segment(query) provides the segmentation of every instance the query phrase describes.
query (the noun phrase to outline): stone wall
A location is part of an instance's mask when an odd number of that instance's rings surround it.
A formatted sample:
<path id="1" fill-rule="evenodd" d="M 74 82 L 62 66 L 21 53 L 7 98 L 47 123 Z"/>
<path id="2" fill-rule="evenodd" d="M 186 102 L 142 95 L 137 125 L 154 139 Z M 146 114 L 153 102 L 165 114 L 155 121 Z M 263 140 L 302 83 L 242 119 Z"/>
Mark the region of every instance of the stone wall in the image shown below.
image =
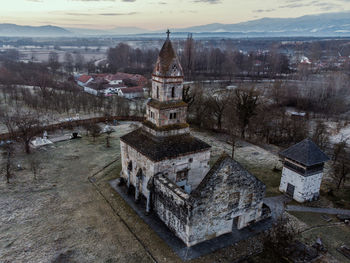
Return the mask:
<path id="1" fill-rule="evenodd" d="M 187 106 L 185 107 L 179 107 L 171 109 L 160 109 L 162 110 L 147 105 L 146 108 L 147 116 L 147 120 L 151 122 L 159 127 L 164 126 L 180 123 L 186 123 L 187 113 Z M 170 114 L 174 115 L 175 112 L 176 114 L 176 118 L 170 118 Z"/>
<path id="2" fill-rule="evenodd" d="M 154 177 L 154 181 L 153 204 L 154 210 L 160 219 L 166 224 L 168 228 L 172 230 L 176 236 L 180 238 L 184 243 L 188 244 L 189 226 L 189 217 L 191 208 L 188 202 L 189 195 L 164 176 L 160 175 Z"/>
<path id="3" fill-rule="evenodd" d="M 188 127 L 176 129 L 164 130 L 156 130 L 151 127 L 148 127 L 148 126 L 144 124 L 143 127 L 144 130 L 149 133 L 153 135 L 154 136 L 159 137 L 176 136 L 176 135 L 189 134 L 190 132 L 190 128 Z"/>
<path id="4" fill-rule="evenodd" d="M 304 176 L 286 167 L 283 167 L 281 180 L 279 190 L 282 192 L 287 192 L 288 183 L 295 187 L 293 199 L 299 202 L 310 201 L 317 197 L 318 199 L 321 182 L 322 182 L 323 172 L 315 174 L 308 176 Z"/>
<path id="5" fill-rule="evenodd" d="M 141 168 L 144 175 L 140 184 L 140 193 L 147 197 L 149 191 L 147 187 L 149 180 L 155 173 L 156 168 L 156 164 L 137 151 L 123 142 L 124 141 L 120 141 L 121 148 L 121 152 L 122 170 L 121 175 L 127 182 L 128 178 L 128 167 L 131 160 L 132 165 L 132 169 L 130 172 L 130 181 L 131 185 L 136 185 L 136 180 L 137 180 L 136 176 L 140 168 Z"/>
<path id="6" fill-rule="evenodd" d="M 191 219 L 191 230 L 189 240 L 189 244 L 193 245 L 200 242 L 231 232 L 233 227 L 240 229 L 248 225 L 250 222 L 259 220 L 262 213 L 263 198 L 265 194 L 265 186 L 260 181 L 247 178 L 247 173 L 240 171 L 243 167 L 237 167 L 235 163 L 225 161 L 210 175 L 208 180 L 204 179 L 206 184 L 201 184 L 193 194 L 193 209 Z"/>
<path id="7" fill-rule="evenodd" d="M 159 172 L 166 174 L 170 180 L 176 181 L 176 173 L 185 169 L 188 169 L 188 183 L 192 189 L 195 189 L 209 170 L 210 151 L 209 149 L 205 151 L 177 157 L 178 158 L 164 160 L 159 162 L 154 162 L 131 147 L 121 141 L 121 149 L 122 171 L 121 175 L 127 182 L 128 176 L 128 167 L 130 160 L 132 163 L 132 170 L 130 173 L 130 183 L 135 186 L 137 181 L 136 176 L 140 168 L 141 168 L 144 175 L 141 182 L 140 192 L 145 196 L 147 196 L 149 192 L 147 186 L 149 179 Z"/>
<path id="8" fill-rule="evenodd" d="M 164 175 L 154 177 L 154 209 L 163 222 L 189 247 L 196 244 L 219 236 L 231 232 L 233 228 L 243 228 L 252 222 L 260 220 L 262 212 L 263 199 L 265 192 L 265 185 L 253 178 L 247 178 L 247 173 L 241 171 L 242 167 L 235 167 L 236 163 L 230 161 L 224 163 L 218 167 L 214 167 L 206 176 L 203 183 L 189 195 L 176 185 L 168 178 Z"/>
<path id="9" fill-rule="evenodd" d="M 152 79 L 152 90 L 151 94 L 152 98 L 158 100 L 162 102 L 164 101 L 175 100 L 182 100 L 183 80 L 183 78 L 176 77 L 164 78 L 153 76 Z M 174 86 L 174 95 L 176 96 L 172 97 L 172 89 Z M 158 89 L 158 97 L 157 94 L 157 87 Z"/>
<path id="10" fill-rule="evenodd" d="M 178 158 L 174 159 L 165 160 L 159 163 L 159 167 L 157 172 L 162 172 L 167 175 L 168 178 L 174 182 L 176 182 L 176 173 L 183 170 L 188 169 L 188 178 L 187 183 L 191 186 L 192 190 L 196 188 L 210 169 L 209 165 L 210 155 L 210 149 L 205 151 L 196 153 L 183 156 L 179 156 Z"/>

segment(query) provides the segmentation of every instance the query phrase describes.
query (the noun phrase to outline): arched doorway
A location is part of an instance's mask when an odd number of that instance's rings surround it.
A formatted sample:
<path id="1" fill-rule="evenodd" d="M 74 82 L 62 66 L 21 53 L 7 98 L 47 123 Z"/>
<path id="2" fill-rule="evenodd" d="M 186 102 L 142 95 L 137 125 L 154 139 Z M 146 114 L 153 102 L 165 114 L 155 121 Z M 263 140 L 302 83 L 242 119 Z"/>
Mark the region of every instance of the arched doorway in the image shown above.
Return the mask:
<path id="1" fill-rule="evenodd" d="M 130 179 L 133 167 L 132 161 L 131 160 L 128 164 L 127 169 L 127 187 L 130 188 L 130 180 L 132 179 Z"/>
<path id="2" fill-rule="evenodd" d="M 142 183 L 143 179 L 143 172 L 141 168 L 139 168 L 137 173 L 136 176 L 135 193 L 135 201 L 138 202 L 140 198 L 140 192 L 142 188 L 143 182 Z"/>

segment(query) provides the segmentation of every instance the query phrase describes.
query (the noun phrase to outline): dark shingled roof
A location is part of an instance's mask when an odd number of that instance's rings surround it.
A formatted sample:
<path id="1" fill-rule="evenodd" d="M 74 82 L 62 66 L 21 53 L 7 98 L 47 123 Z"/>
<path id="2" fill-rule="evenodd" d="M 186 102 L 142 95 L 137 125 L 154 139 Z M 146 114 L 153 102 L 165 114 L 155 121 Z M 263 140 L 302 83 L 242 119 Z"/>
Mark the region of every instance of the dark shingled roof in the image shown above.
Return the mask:
<path id="1" fill-rule="evenodd" d="M 162 76 L 167 76 L 171 65 L 174 61 L 176 63 L 178 67 L 181 71 L 182 73 L 182 69 L 172 45 L 172 44 L 169 38 L 167 38 L 162 47 L 160 51 L 154 73 L 159 65 L 159 71 Z"/>
<path id="2" fill-rule="evenodd" d="M 142 130 L 142 127 L 132 132 L 121 137 L 121 140 L 142 154 L 146 156 L 150 159 L 154 161 L 159 161 L 174 158 L 180 156 L 203 151 L 207 150 L 211 148 L 211 146 L 204 142 L 194 137 L 189 134 L 174 136 L 162 138 L 156 138 Z"/>
<path id="3" fill-rule="evenodd" d="M 307 138 L 293 146 L 281 152 L 280 155 L 289 159 L 293 160 L 306 166 L 310 166 L 323 163 L 329 160 L 329 157 L 323 152 L 320 149 L 311 139 Z"/>

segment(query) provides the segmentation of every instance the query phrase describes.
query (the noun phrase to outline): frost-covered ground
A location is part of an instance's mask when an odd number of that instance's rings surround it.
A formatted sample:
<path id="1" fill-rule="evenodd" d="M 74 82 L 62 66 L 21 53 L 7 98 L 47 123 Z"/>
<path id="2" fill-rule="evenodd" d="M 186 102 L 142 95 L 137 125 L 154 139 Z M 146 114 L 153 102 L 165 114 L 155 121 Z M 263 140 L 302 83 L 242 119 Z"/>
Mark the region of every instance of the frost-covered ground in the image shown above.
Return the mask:
<path id="1" fill-rule="evenodd" d="M 341 123 L 344 125 L 339 125 L 338 123 L 334 122 L 328 122 L 327 124 L 329 128 L 330 134 L 330 141 L 333 143 L 337 143 L 343 140 L 348 140 L 349 143 L 350 141 L 350 123 Z"/>
<path id="2" fill-rule="evenodd" d="M 33 178 L 26 155 L 19 152 L 14 163 L 19 164 L 25 169 L 20 171 L 15 171 L 16 177 L 7 185 L 2 177 L 0 185 L 0 262 L 63 262 L 123 262 L 150 262 L 149 254 L 116 214 L 110 206 L 89 181 L 88 177 L 119 156 L 120 152 L 119 137 L 124 134 L 136 128 L 138 124 L 132 123 L 123 123 L 116 127 L 117 132 L 113 133 L 111 141 L 112 147 L 106 148 L 104 134 L 95 141 L 85 136 L 81 139 L 62 142 L 42 148 L 31 155 L 41 160 L 42 169 L 37 180 Z M 115 209 L 122 209 L 119 213 L 126 213 L 125 218 L 130 223 L 129 227 L 144 238 L 143 242 L 149 246 L 159 262 L 176 262 L 178 259 L 171 250 L 164 245 L 159 246 L 160 242 L 159 238 L 151 231 L 147 238 L 141 235 L 150 231 L 146 225 L 117 198 L 114 193 L 110 190 L 106 179 L 99 182 L 100 189 L 108 198 L 110 203 L 115 203 Z M 278 159 L 264 150 L 249 144 L 237 148 L 237 158 L 242 159 L 250 156 L 256 164 L 274 165 Z M 230 146 L 208 134 L 197 132 L 193 134 L 213 145 L 213 155 L 216 159 L 223 149 L 230 151 Z M 223 252 L 218 252 L 195 262 L 211 262 L 223 257 L 234 256 L 233 250 L 228 249 Z M 110 177 L 118 177 L 118 171 L 112 170 Z"/>
<path id="3" fill-rule="evenodd" d="M 120 220 L 90 182 L 88 178 L 92 173 L 100 169 L 109 162 L 119 156 L 119 136 L 131 130 L 128 124 L 118 126 L 118 132 L 113 134 L 112 147 L 106 149 L 104 137 L 100 137 L 94 142 L 89 138 L 62 142 L 42 149 L 32 155 L 40 159 L 43 167 L 38 180 L 34 180 L 26 160 L 27 156 L 21 154 L 16 159 L 16 163 L 20 163 L 25 169 L 21 171 L 15 171 L 16 176 L 10 184 L 6 184 L 2 176 L 0 186 L 0 262 L 151 262 L 145 250 Z"/>
<path id="4" fill-rule="evenodd" d="M 139 124 L 122 122 L 112 135 L 111 148 L 106 147 L 104 134 L 94 142 L 82 132 L 83 138 L 59 143 L 42 148 L 31 155 L 41 160 L 42 171 L 35 181 L 29 168 L 27 156 L 19 151 L 14 164 L 21 164 L 24 170 L 14 172 L 16 176 L 9 185 L 1 178 L 0 185 L 0 262 L 151 262 L 150 254 L 159 262 L 180 262 L 175 254 L 133 211 L 109 186 L 109 180 L 117 178 L 120 170 L 120 162 L 117 162 L 96 176 L 96 188 L 87 178 L 100 170 L 107 164 L 119 158 L 120 150 L 119 137 L 124 134 L 138 127 Z M 278 195 L 280 172 L 272 172 L 273 167 L 280 165 L 277 156 L 257 146 L 244 142 L 238 142 L 235 157 L 245 167 L 268 185 L 267 195 Z M 236 246 L 224 249 L 193 261 L 197 263 L 212 262 L 231 262 L 247 248 L 258 244 L 250 240 Z M 231 153 L 231 146 L 216 134 L 193 131 L 194 135 L 212 145 L 212 164 L 223 151 Z M 61 135 L 60 131 L 55 135 Z"/>

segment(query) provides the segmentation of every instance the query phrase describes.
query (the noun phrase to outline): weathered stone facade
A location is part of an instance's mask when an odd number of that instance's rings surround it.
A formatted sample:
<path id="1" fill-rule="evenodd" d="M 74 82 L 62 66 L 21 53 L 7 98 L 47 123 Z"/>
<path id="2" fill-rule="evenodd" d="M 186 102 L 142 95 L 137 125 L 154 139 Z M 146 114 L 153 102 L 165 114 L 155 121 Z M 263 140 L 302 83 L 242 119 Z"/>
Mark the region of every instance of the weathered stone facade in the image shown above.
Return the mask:
<path id="1" fill-rule="evenodd" d="M 157 161 L 151 159 L 134 148 L 122 141 L 121 140 L 122 164 L 122 171 L 121 175 L 125 180 L 127 182 L 134 186 L 139 185 L 139 194 L 143 194 L 146 198 L 149 193 L 147 186 L 154 175 L 160 172 L 166 174 L 168 178 L 175 182 L 177 173 L 178 172 L 186 170 L 188 171 L 188 178 L 186 184 L 188 191 L 196 188 L 202 180 L 205 175 L 209 170 L 209 165 L 210 151 L 203 151 L 167 159 Z M 141 168 L 142 172 L 142 177 L 138 179 L 137 174 Z"/>
<path id="2" fill-rule="evenodd" d="M 286 193 L 287 191 L 288 184 L 293 185 L 295 188 L 293 196 L 292 196 L 296 201 L 301 202 L 309 201 L 313 200 L 318 199 L 320 187 L 322 182 L 323 172 L 312 175 L 306 177 L 295 172 L 283 166 L 281 182 L 280 185 L 279 190 Z"/>
<path id="3" fill-rule="evenodd" d="M 223 156 L 211 170 L 209 166 L 210 154 L 210 145 L 192 136 L 186 122 L 187 104 L 182 101 L 183 79 L 183 74 L 181 66 L 168 37 L 161 50 L 152 77 L 152 99 L 148 102 L 146 111 L 147 117 L 141 128 L 121 137 L 121 151 L 122 167 L 121 176 L 126 183 L 127 187 L 135 187 L 135 201 L 143 196 L 147 199 L 146 209 L 148 213 L 152 208 L 158 216 L 188 247 L 232 231 L 233 227 L 240 229 L 261 218 L 265 186 L 233 160 L 227 156 Z"/>
<path id="4" fill-rule="evenodd" d="M 279 188 L 280 191 L 286 193 L 294 199 L 299 202 L 311 201 L 318 198 L 323 175 L 324 162 L 329 159 L 310 139 L 306 139 L 282 152 L 281 154 L 284 158 L 284 163 L 281 180 Z"/>
<path id="5" fill-rule="evenodd" d="M 153 191 L 154 209 L 158 215 L 167 225 L 188 247 L 196 244 L 219 236 L 231 232 L 233 228 L 241 229 L 249 224 L 260 220 L 262 213 L 263 199 L 265 192 L 265 185 L 249 173 L 236 162 L 226 155 L 221 157 L 195 190 L 188 194 L 161 173 L 153 178 Z"/>

